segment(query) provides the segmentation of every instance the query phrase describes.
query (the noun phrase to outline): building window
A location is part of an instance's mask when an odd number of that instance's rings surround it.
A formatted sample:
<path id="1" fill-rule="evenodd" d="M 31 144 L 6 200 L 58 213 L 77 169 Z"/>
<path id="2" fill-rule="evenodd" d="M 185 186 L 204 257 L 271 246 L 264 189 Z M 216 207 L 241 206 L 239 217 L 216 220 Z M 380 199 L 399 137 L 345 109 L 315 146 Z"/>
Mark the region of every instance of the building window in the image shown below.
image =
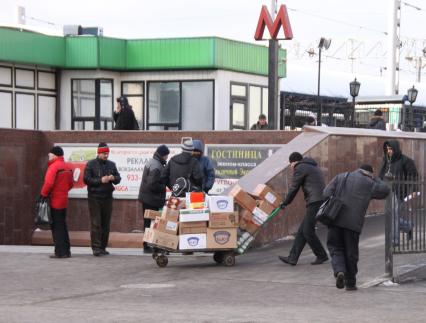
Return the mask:
<path id="1" fill-rule="evenodd" d="M 7 66 L 0 66 L 0 86 L 12 87 L 12 68 Z"/>
<path id="2" fill-rule="evenodd" d="M 35 129 L 35 95 L 33 94 L 23 93 L 19 92 L 15 92 L 16 118 L 16 128 L 23 129 Z"/>
<path id="3" fill-rule="evenodd" d="M 129 103 L 132 107 L 139 125 L 139 129 L 144 129 L 144 82 L 138 81 L 125 81 L 121 83 L 121 93 L 128 98 Z"/>
<path id="4" fill-rule="evenodd" d="M 13 101 L 12 92 L 8 91 L 0 91 L 0 113 L 2 117 L 0 119 L 0 128 L 12 128 L 13 122 Z"/>
<path id="5" fill-rule="evenodd" d="M 113 81 L 104 79 L 72 79 L 72 130 L 108 130 L 112 129 L 113 117 L 112 119 L 113 103 Z"/>
<path id="6" fill-rule="evenodd" d="M 18 88 L 31 89 L 35 89 L 35 71 L 33 70 L 27 69 L 15 68 L 15 87 Z"/>
<path id="7" fill-rule="evenodd" d="M 38 103 L 37 101 L 38 109 L 38 129 L 43 130 L 55 130 L 56 104 L 56 96 L 52 95 L 38 95 Z"/>
<path id="8" fill-rule="evenodd" d="M 247 84 L 241 84 L 231 83 L 231 96 L 230 126 L 230 130 L 239 130 L 250 129 L 251 125 L 257 123 L 259 115 L 262 114 L 268 115 L 268 88 L 260 86 Z"/>
<path id="9" fill-rule="evenodd" d="M 214 81 L 193 81 L 171 82 L 148 82 L 148 115 L 147 128 L 151 130 L 212 130 L 213 126 L 214 104 L 213 100 L 214 94 Z"/>

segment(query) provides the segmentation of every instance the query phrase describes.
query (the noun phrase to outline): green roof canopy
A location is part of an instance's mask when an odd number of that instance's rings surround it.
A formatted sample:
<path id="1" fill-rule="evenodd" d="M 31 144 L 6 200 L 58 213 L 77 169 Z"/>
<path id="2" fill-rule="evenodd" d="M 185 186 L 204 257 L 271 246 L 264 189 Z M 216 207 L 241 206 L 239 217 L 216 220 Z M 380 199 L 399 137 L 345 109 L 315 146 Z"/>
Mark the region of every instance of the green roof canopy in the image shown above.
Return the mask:
<path id="1" fill-rule="evenodd" d="M 90 36 L 60 37 L 44 35 L 26 31 L 0 27 L 0 61 L 48 66 L 69 69 L 102 69 L 126 71 L 197 69 L 222 69 L 261 75 L 268 75 L 268 47 L 215 37 L 129 40 Z M 279 75 L 283 78 L 286 74 L 286 51 L 280 48 L 279 55 L 279 61 L 285 64 L 279 64 Z"/>

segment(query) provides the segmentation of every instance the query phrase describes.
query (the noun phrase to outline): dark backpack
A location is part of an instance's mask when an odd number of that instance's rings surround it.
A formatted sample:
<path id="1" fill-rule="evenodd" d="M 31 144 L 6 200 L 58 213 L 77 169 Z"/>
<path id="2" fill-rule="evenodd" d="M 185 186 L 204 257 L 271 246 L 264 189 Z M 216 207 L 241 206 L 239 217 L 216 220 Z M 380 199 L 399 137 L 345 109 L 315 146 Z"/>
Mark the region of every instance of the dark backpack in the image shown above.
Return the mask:
<path id="1" fill-rule="evenodd" d="M 190 180 L 186 178 L 182 177 L 180 177 L 176 179 L 175 183 L 172 188 L 172 195 L 176 197 L 181 197 L 185 196 L 185 193 L 190 192 L 200 192 L 201 190 L 200 188 L 192 184 Z"/>

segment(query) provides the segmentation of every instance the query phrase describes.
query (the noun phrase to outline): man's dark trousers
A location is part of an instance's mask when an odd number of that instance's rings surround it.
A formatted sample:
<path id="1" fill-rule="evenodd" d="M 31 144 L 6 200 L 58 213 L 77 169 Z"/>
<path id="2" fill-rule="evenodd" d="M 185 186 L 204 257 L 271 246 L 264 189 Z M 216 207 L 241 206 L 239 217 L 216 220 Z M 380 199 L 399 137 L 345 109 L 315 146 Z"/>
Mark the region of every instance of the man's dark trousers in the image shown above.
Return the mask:
<path id="1" fill-rule="evenodd" d="M 316 222 L 315 217 L 322 202 L 322 201 L 312 203 L 308 204 L 306 208 L 306 213 L 304 218 L 301 224 L 295 237 L 294 243 L 289 255 L 289 259 L 296 263 L 307 242 L 313 252 L 318 258 L 323 259 L 327 258 L 327 254 L 315 232 L 315 226 Z"/>
<path id="2" fill-rule="evenodd" d="M 358 271 L 357 265 L 359 258 L 359 233 L 354 231 L 334 226 L 329 226 L 327 240 L 327 244 L 332 260 L 331 260 L 333 271 L 336 276 L 338 272 L 343 272 L 345 275 L 345 282 L 346 286 L 356 286 L 356 275 Z"/>
<path id="3" fill-rule="evenodd" d="M 90 216 L 91 224 L 91 246 L 94 251 L 98 251 L 105 250 L 108 244 L 110 228 L 111 217 L 113 200 L 112 198 L 97 198 L 89 197 L 88 200 Z"/>
<path id="4" fill-rule="evenodd" d="M 52 222 L 51 228 L 52 232 L 53 241 L 55 246 L 55 255 L 60 256 L 66 256 L 70 255 L 70 243 L 68 231 L 66 221 L 66 213 L 67 209 L 57 209 L 51 208 Z"/>

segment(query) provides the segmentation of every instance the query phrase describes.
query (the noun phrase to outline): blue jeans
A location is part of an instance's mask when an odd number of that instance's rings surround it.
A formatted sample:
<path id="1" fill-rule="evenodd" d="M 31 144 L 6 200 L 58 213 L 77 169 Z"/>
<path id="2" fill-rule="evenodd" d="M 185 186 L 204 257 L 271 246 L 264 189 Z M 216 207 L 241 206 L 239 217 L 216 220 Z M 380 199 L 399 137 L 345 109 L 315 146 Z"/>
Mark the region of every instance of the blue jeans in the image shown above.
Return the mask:
<path id="1" fill-rule="evenodd" d="M 393 243 L 395 246 L 399 245 L 400 241 L 400 233 L 401 231 L 407 233 L 412 230 L 413 226 L 411 221 L 408 219 L 404 219 L 403 214 L 402 215 L 403 211 L 404 210 L 402 206 L 403 200 L 394 194 L 392 198 L 392 203 L 394 212 L 393 213 L 393 226 L 392 230 L 393 234 L 392 233 L 393 239 Z"/>

